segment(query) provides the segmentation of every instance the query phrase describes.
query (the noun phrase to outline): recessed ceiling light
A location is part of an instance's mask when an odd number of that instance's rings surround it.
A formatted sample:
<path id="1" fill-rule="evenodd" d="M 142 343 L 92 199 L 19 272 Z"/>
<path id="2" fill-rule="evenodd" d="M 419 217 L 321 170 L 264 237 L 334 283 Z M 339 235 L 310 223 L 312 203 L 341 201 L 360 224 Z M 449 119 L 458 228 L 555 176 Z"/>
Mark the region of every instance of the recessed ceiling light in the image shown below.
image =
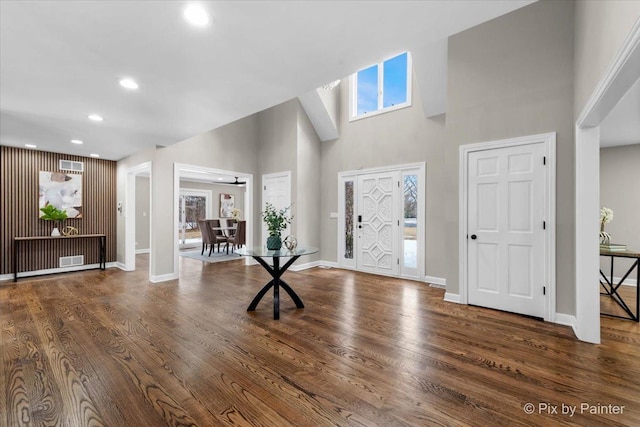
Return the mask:
<path id="1" fill-rule="evenodd" d="M 33 144 L 25 144 L 26 149 L 27 148 L 32 148 L 30 149 L 37 148 L 37 146 Z"/>
<path id="2" fill-rule="evenodd" d="M 221 177 L 219 177 L 218 180 L 221 181 L 224 179 Z"/>
<path id="3" fill-rule="evenodd" d="M 97 158 L 101 157 L 99 155 L 99 154 L 92 153 L 91 155 L 90 153 L 90 157 Z"/>
<path id="4" fill-rule="evenodd" d="M 97 114 L 90 114 L 88 117 L 89 119 L 93 121 L 102 122 L 104 118 Z"/>
<path id="5" fill-rule="evenodd" d="M 197 4 L 189 4 L 184 10 L 184 18 L 191 24 L 195 26 L 204 27 L 208 25 L 210 21 L 209 15 L 205 9 L 201 5 Z"/>
<path id="6" fill-rule="evenodd" d="M 80 145 L 83 144 L 83 141 L 76 139 L 72 139 L 70 142 L 74 144 Z"/>
<path id="7" fill-rule="evenodd" d="M 122 87 L 132 90 L 136 90 L 139 86 L 133 79 L 129 78 L 124 78 L 119 81 L 119 82 Z"/>

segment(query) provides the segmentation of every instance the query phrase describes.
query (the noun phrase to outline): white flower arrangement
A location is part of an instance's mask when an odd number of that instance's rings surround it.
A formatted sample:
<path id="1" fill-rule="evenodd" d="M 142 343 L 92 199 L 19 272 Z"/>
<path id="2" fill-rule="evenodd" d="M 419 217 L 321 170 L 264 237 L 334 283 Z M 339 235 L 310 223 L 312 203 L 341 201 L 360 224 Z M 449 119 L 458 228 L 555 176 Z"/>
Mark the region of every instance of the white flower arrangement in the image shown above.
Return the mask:
<path id="1" fill-rule="evenodd" d="M 240 220 L 241 214 L 241 210 L 237 208 L 234 208 L 231 212 L 231 216 L 233 220 L 238 221 Z"/>
<path id="2" fill-rule="evenodd" d="M 614 219 L 613 218 L 614 213 L 612 209 L 603 206 L 600 211 L 600 218 L 601 224 L 605 224 L 610 222 Z"/>
<path id="3" fill-rule="evenodd" d="M 614 214 L 612 209 L 602 206 L 600 212 L 600 231 L 599 235 L 600 239 L 600 244 L 609 244 L 611 240 L 611 235 L 604 231 L 604 226 L 613 220 L 613 216 Z"/>

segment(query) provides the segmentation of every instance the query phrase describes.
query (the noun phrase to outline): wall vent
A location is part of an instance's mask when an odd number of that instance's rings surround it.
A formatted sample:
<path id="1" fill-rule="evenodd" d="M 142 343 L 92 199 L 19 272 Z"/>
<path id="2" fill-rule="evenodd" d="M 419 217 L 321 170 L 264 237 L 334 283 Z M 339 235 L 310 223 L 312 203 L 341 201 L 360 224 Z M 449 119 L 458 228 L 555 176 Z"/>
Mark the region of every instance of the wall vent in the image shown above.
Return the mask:
<path id="1" fill-rule="evenodd" d="M 59 160 L 59 169 L 62 170 L 78 172 L 84 172 L 84 163 L 78 161 L 62 160 L 63 159 Z"/>
<path id="2" fill-rule="evenodd" d="M 84 265 L 84 255 L 78 255 L 76 256 L 72 256 L 60 257 L 59 260 L 59 267 L 62 268 L 67 267 Z"/>

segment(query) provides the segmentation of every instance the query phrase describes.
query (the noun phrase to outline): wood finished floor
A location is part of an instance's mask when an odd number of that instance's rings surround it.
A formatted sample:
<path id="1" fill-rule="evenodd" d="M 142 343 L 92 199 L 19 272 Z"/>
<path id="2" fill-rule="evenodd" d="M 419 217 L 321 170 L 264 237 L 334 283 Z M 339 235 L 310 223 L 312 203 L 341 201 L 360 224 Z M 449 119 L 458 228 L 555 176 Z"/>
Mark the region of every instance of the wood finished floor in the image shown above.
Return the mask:
<path id="1" fill-rule="evenodd" d="M 609 425 L 640 426 L 640 327 L 634 322 L 602 317 L 602 345 L 592 345 L 576 341 L 570 328 L 511 314 L 443 302 L 443 291 L 420 283 L 332 269 L 314 269 L 285 276 L 307 305 L 299 311 L 283 292 L 280 322 L 272 319 L 271 299 L 262 302 L 255 313 L 245 312 L 251 299 L 269 277 L 260 266 L 246 267 L 239 261 L 209 264 L 181 257 L 182 279 L 153 285 L 148 283 L 144 256 L 135 274 L 114 269 L 68 274 L 0 284 L 1 365 L 0 370 L 0 425 L 110 426 L 217 425 L 311 426 L 337 425 L 382 426 Z M 547 413 L 528 415 L 522 410 L 526 402 L 556 405 L 578 405 L 575 416 Z M 623 414 L 613 415 L 579 413 L 582 402 L 593 405 L 624 405 Z"/>

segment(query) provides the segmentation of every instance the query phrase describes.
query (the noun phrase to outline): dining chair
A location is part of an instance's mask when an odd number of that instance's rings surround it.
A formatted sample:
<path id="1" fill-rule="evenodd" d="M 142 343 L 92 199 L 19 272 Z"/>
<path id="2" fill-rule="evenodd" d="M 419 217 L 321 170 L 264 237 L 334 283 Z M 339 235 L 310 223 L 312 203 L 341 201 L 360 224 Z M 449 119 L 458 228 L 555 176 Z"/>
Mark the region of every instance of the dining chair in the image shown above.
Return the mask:
<path id="1" fill-rule="evenodd" d="M 211 219 L 207 221 L 212 229 L 214 243 L 216 243 L 218 248 L 217 248 L 220 253 L 220 244 L 223 243 L 228 246 L 227 242 L 228 238 L 223 232 L 223 231 L 219 229 L 221 227 L 219 219 Z"/>
<path id="2" fill-rule="evenodd" d="M 211 229 L 207 220 L 198 220 L 198 226 L 202 236 L 202 245 L 201 256 L 203 254 L 208 245 L 209 247 L 209 256 L 211 255 L 213 248 L 214 244 L 216 240 Z"/>
<path id="3" fill-rule="evenodd" d="M 231 244 L 232 246 L 232 254 L 236 247 L 243 247 L 246 243 L 246 221 L 237 221 L 237 227 L 234 234 L 228 238 L 227 242 L 227 255 L 228 253 L 228 245 Z"/>

